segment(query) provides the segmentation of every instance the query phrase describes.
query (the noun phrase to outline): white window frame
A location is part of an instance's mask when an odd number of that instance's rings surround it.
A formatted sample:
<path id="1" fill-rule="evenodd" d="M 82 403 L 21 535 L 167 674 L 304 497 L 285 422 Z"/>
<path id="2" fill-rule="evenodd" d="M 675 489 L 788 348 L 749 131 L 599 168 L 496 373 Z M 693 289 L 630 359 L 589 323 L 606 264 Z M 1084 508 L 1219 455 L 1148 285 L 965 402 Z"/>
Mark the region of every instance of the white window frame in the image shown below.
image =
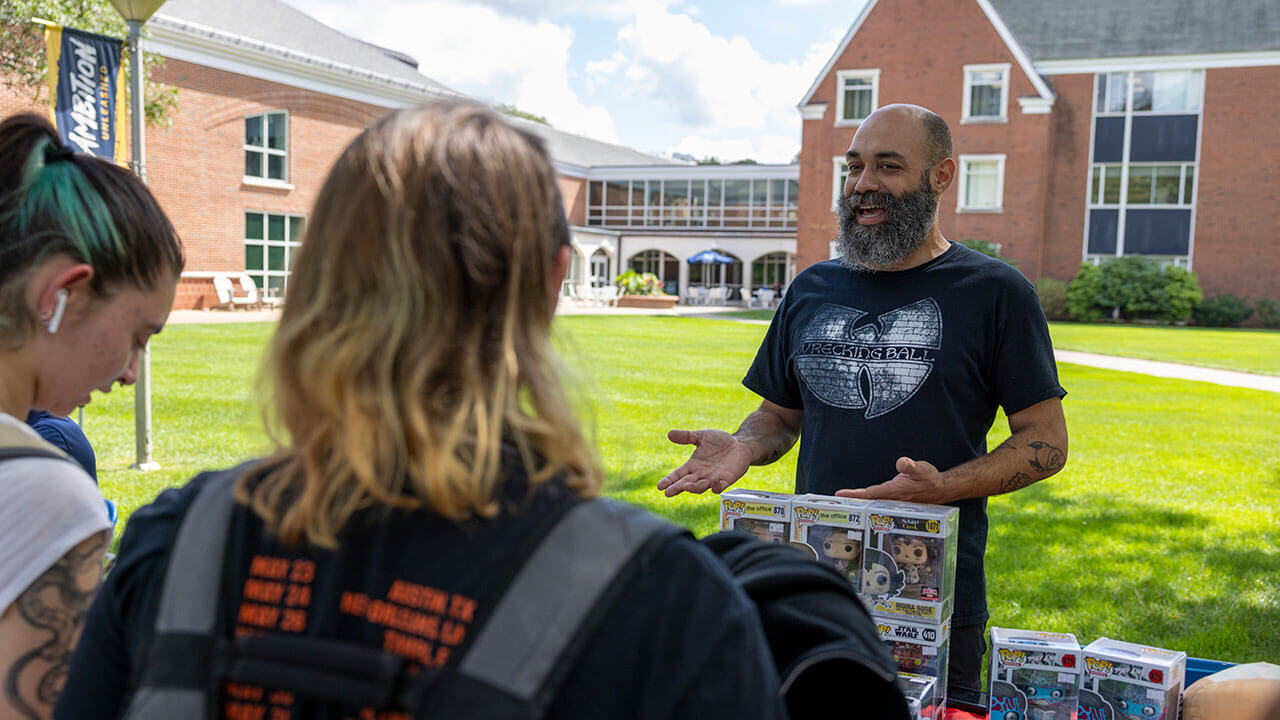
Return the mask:
<path id="1" fill-rule="evenodd" d="M 958 182 L 957 213 L 1003 213 L 1003 189 L 1004 185 L 1006 154 L 975 154 L 973 155 L 960 155 L 957 159 L 957 178 Z M 988 162 L 996 161 L 996 184 L 997 204 L 993 206 L 970 206 L 966 205 L 969 166 L 973 163 Z"/>
<path id="2" fill-rule="evenodd" d="M 248 115 L 244 117 L 245 122 L 256 117 L 261 118 L 263 145 L 259 146 L 243 143 L 242 151 L 246 152 L 251 151 L 262 153 L 262 176 L 248 175 L 246 165 L 243 177 L 247 184 L 293 187 L 289 184 L 290 172 L 289 153 L 291 144 L 290 139 L 290 131 L 291 119 L 287 110 L 273 110 Z M 285 146 L 283 150 L 268 147 L 268 118 L 273 115 L 282 115 L 285 123 L 284 142 Z M 269 178 L 268 173 L 269 157 L 276 156 L 283 158 L 284 178 Z"/>
<path id="3" fill-rule="evenodd" d="M 963 108 L 962 123 L 1005 123 L 1008 119 L 1008 105 L 1011 64 L 990 64 L 968 65 L 964 66 Z M 1001 76 L 1000 116 L 974 116 L 971 112 L 973 81 L 973 74 L 980 72 L 999 72 Z"/>
<path id="4" fill-rule="evenodd" d="M 833 170 L 831 203 L 832 213 L 837 211 L 839 199 L 843 194 L 845 182 L 842 175 L 847 179 L 848 169 L 846 158 L 842 155 L 832 157 Z"/>
<path id="5" fill-rule="evenodd" d="M 843 70 L 837 72 L 837 84 L 836 111 L 834 124 L 838 127 L 849 126 L 857 126 L 866 118 L 845 119 L 844 114 L 845 82 L 850 79 L 869 80 L 871 87 L 871 97 L 870 112 L 874 112 L 878 107 L 878 93 L 880 69 L 860 69 L 858 70 Z"/>
<path id="6" fill-rule="evenodd" d="M 277 277 L 281 279 L 280 289 L 281 297 L 287 292 L 292 263 L 292 255 L 300 248 L 301 242 L 291 240 L 291 226 L 296 221 L 307 222 L 308 218 L 305 214 L 256 210 L 244 210 L 245 215 L 252 214 L 261 215 L 263 219 L 263 238 L 259 239 L 242 238 L 244 247 L 257 246 L 262 248 L 263 265 L 261 269 L 248 268 L 247 262 L 244 271 L 256 280 L 260 276 L 263 280 L 263 285 L 259 289 L 264 295 L 274 296 L 276 291 L 271 288 L 270 278 Z M 285 231 L 283 240 L 269 240 L 269 218 L 273 216 L 285 217 Z M 284 251 L 284 268 L 280 270 L 270 270 L 270 250 L 274 247 L 282 247 Z"/>

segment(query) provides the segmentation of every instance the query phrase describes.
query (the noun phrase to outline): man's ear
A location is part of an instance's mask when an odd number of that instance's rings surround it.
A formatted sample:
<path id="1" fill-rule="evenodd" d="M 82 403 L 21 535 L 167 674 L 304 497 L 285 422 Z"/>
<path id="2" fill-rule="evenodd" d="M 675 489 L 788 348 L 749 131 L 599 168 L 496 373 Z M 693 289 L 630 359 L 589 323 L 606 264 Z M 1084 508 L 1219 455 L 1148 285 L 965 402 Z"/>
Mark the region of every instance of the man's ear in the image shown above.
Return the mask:
<path id="1" fill-rule="evenodd" d="M 940 195 L 948 189 L 954 180 L 956 169 L 956 165 L 953 159 L 948 157 L 940 161 L 931 169 L 930 174 L 931 182 L 935 195 Z"/>

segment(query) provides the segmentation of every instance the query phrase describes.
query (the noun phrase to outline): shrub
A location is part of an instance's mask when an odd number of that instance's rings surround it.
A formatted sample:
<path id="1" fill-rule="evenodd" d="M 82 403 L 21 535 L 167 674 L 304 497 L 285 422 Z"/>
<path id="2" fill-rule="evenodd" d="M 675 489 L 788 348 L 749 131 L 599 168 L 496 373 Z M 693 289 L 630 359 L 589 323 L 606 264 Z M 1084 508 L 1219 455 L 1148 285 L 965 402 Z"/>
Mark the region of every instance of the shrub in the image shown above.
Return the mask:
<path id="1" fill-rule="evenodd" d="M 1093 322 L 1101 319 L 1106 316 L 1110 309 L 1097 304 L 1101 282 L 1101 271 L 1100 267 L 1091 263 L 1083 263 L 1075 278 L 1069 283 L 1066 293 L 1069 314 L 1075 319 L 1086 322 Z"/>
<path id="2" fill-rule="evenodd" d="M 1060 280 L 1045 277 L 1035 281 L 1035 289 L 1046 318 L 1050 320 L 1064 320 L 1069 318 L 1068 289 L 1068 284 Z"/>
<path id="3" fill-rule="evenodd" d="M 654 273 L 637 273 L 633 270 L 628 270 L 615 278 L 614 285 L 620 288 L 621 295 L 655 295 L 659 296 L 665 294 L 663 284 Z"/>
<path id="4" fill-rule="evenodd" d="M 961 240 L 961 244 L 971 249 L 988 256 L 995 258 L 1015 267 L 1017 266 L 1017 261 L 1001 254 L 1000 249 L 997 245 L 984 240 L 972 238 L 966 238 Z"/>
<path id="5" fill-rule="evenodd" d="M 1240 326 L 1255 310 L 1248 306 L 1243 299 L 1228 293 L 1219 295 L 1208 299 L 1197 305 L 1193 313 L 1193 317 L 1197 325 L 1216 327 L 1231 327 Z"/>
<path id="6" fill-rule="evenodd" d="M 1280 302 L 1274 299 L 1266 297 L 1255 298 L 1252 305 L 1262 326 L 1268 328 L 1280 328 Z"/>
<path id="7" fill-rule="evenodd" d="M 1099 267 L 1085 263 L 1067 290 L 1069 312 L 1076 318 L 1085 321 L 1096 321 L 1114 313 L 1125 320 L 1154 319 L 1169 322 L 1186 321 L 1202 297 L 1195 274 L 1172 265 L 1163 268 L 1154 260 L 1140 256 L 1126 256 L 1103 262 Z"/>

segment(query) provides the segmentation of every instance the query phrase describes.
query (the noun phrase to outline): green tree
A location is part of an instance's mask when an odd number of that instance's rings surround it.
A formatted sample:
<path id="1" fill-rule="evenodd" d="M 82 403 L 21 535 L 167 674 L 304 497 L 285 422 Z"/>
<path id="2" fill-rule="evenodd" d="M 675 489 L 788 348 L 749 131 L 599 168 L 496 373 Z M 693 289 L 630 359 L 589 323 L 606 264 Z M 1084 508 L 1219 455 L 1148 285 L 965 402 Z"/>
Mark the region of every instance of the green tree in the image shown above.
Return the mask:
<path id="1" fill-rule="evenodd" d="M 549 121 L 543 116 L 533 114 L 519 109 L 514 105 L 502 103 L 494 106 L 495 110 L 507 115 L 518 117 L 551 127 Z"/>
<path id="2" fill-rule="evenodd" d="M 0 75 L 0 82 L 21 92 L 29 92 L 33 100 L 39 99 L 39 91 L 46 79 L 46 56 L 43 26 L 32 21 L 37 18 L 63 26 L 124 39 L 128 33 L 127 24 L 107 0 L 4 0 L 0 5 Z M 148 126 L 169 127 L 177 107 L 178 88 L 150 81 L 145 89 L 144 110 Z M 145 52 L 144 63 L 148 76 L 165 61 L 162 56 Z M 124 62 L 129 63 L 126 52 Z"/>
<path id="3" fill-rule="evenodd" d="M 1091 322 L 1102 319 L 1105 315 L 1107 310 L 1098 304 L 1097 300 L 1101 284 L 1101 269 L 1096 265 L 1087 262 L 1082 264 L 1076 276 L 1069 284 L 1067 290 L 1067 300 L 1068 310 L 1071 316 L 1080 321 Z"/>
<path id="4" fill-rule="evenodd" d="M 997 245 L 985 240 L 973 238 L 965 238 L 961 240 L 961 244 L 973 250 L 1002 261 L 1015 267 L 1017 266 L 1017 260 L 1003 255 Z"/>

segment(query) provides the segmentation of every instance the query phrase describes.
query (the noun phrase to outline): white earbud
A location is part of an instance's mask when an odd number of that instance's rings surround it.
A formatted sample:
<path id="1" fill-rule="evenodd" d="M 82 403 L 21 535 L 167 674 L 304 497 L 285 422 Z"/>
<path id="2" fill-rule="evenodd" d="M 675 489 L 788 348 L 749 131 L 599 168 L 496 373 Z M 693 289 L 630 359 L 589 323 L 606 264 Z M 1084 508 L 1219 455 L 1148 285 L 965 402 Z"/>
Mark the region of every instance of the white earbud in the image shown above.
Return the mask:
<path id="1" fill-rule="evenodd" d="M 49 334 L 56 334 L 59 328 L 65 309 L 68 296 L 68 291 L 64 288 L 60 288 L 56 293 L 56 303 L 52 314 L 47 324 L 47 330 Z"/>

